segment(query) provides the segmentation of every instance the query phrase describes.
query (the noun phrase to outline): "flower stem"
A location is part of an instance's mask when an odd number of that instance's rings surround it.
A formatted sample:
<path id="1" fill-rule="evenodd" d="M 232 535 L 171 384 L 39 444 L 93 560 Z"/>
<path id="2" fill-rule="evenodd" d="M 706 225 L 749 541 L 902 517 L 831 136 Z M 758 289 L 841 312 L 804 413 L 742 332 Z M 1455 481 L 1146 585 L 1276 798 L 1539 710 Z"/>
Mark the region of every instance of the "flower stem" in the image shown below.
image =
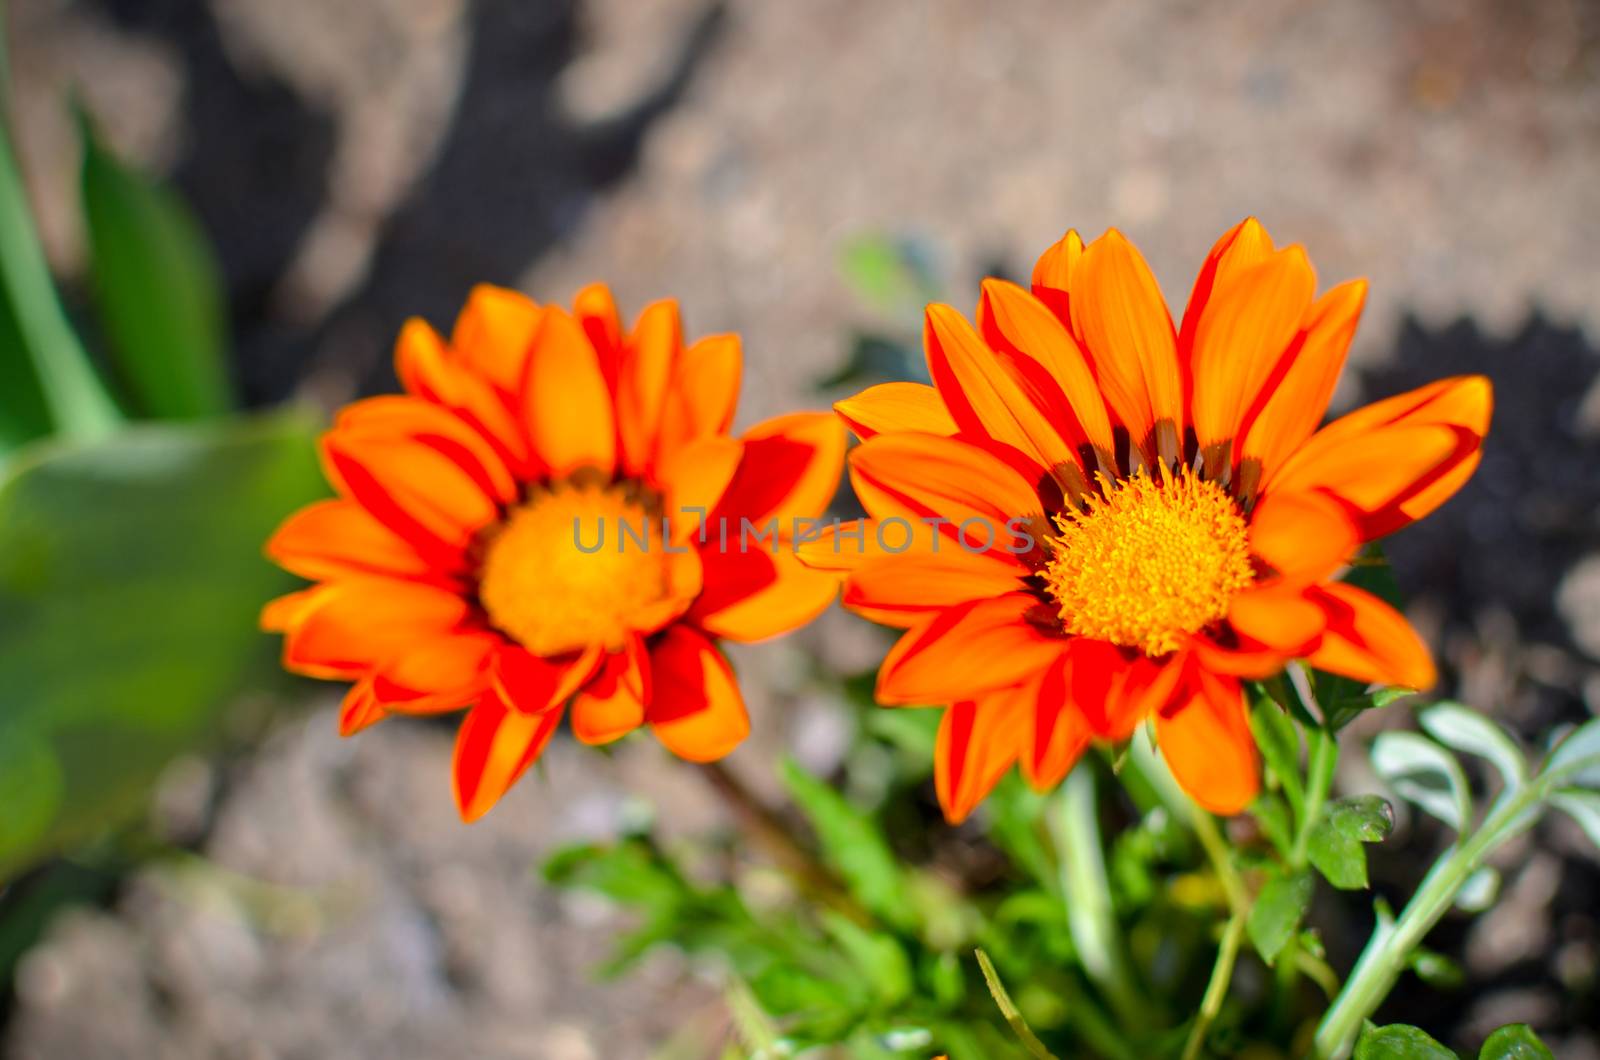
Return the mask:
<path id="1" fill-rule="evenodd" d="M 1303 810 L 1298 825 L 1290 857 L 1292 868 L 1303 869 L 1308 862 L 1310 839 L 1331 790 L 1338 759 L 1337 742 L 1332 732 L 1320 727 L 1313 731 L 1311 738 L 1311 751 Z"/>
<path id="2" fill-rule="evenodd" d="M 780 870 L 789 875 L 801 892 L 813 896 L 859 925 L 869 925 L 871 917 L 840 884 L 834 874 L 797 840 L 790 825 L 747 787 L 738 777 L 720 761 L 699 764 L 699 773 L 730 807 L 741 832 L 754 843 L 764 849 Z"/>
<path id="3" fill-rule="evenodd" d="M 1452 906 L 1463 884 L 1500 845 L 1529 826 L 1544 794 L 1543 785 L 1534 782 L 1495 809 L 1476 832 L 1449 849 L 1436 861 L 1393 925 L 1379 923 L 1343 987 L 1319 1025 L 1314 1038 L 1314 1055 L 1325 1060 L 1339 1060 L 1349 1054 L 1364 1022 L 1386 998 L 1419 943 Z"/>
<path id="4" fill-rule="evenodd" d="M 1141 1026 L 1149 1018 L 1124 953 L 1111 902 L 1096 809 L 1095 778 L 1092 770 L 1082 764 L 1066 778 L 1050 821 L 1061 864 L 1061 890 L 1067 909 L 1068 925 L 1080 962 L 1091 980 L 1103 991 L 1118 1019 L 1131 1026 Z"/>
<path id="5" fill-rule="evenodd" d="M 1230 917 L 1224 929 L 1217 956 L 1201 1006 L 1182 1053 L 1182 1060 L 1194 1060 L 1200 1055 L 1209 1027 L 1220 1011 L 1226 997 L 1247 921 L 1248 910 L 1236 909 Z"/>

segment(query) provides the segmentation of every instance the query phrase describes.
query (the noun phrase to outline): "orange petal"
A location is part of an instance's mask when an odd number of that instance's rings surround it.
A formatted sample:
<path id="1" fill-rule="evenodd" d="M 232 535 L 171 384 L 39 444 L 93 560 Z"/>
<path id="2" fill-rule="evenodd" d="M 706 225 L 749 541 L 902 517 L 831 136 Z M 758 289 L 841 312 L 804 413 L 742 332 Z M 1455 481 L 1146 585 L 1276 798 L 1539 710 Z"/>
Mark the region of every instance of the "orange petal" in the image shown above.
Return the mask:
<path id="1" fill-rule="evenodd" d="M 1033 693 L 1032 726 L 1020 760 L 1024 778 L 1034 790 L 1043 792 L 1054 788 L 1066 777 L 1093 735 L 1082 714 L 1070 705 L 1065 655 L 1060 662 L 1049 669 Z"/>
<path id="2" fill-rule="evenodd" d="M 1267 647 L 1259 642 L 1240 639 L 1238 643 L 1222 644 L 1203 635 L 1194 635 L 1188 642 L 1187 649 L 1193 656 L 1197 665 L 1215 674 L 1252 679 L 1264 679 L 1281 673 L 1291 656 L 1285 652 Z"/>
<path id="3" fill-rule="evenodd" d="M 1079 469 L 1077 453 L 1061 433 L 960 313 L 947 305 L 929 305 L 923 335 L 931 377 L 954 420 L 963 431 L 1013 447 L 1039 466 L 1042 471 L 1051 472 L 1063 465 Z"/>
<path id="4" fill-rule="evenodd" d="M 437 404 L 407 395 L 384 395 L 358 401 L 345 407 L 337 417 L 333 434 L 378 445 L 387 442 L 411 442 L 427 446 L 452 460 L 492 499 L 504 503 L 518 498 L 518 484 L 503 457 L 482 433 L 460 418 Z"/>
<path id="5" fill-rule="evenodd" d="M 575 654 L 554 658 L 541 657 L 515 645 L 503 644 L 494 656 L 490 676 L 494 688 L 503 703 L 512 709 L 525 713 L 540 713 L 562 705 L 576 693 L 596 672 L 600 665 L 602 652 L 596 646 Z"/>
<path id="6" fill-rule="evenodd" d="M 749 429 L 742 435 L 745 451 L 737 473 L 713 513 L 713 522 L 726 517 L 736 529 L 744 517 L 759 525 L 775 518 L 783 536 L 793 533 L 795 519 L 814 519 L 827 509 L 840 483 L 847 440 L 842 424 L 830 413 L 794 413 L 770 419 Z"/>
<path id="7" fill-rule="evenodd" d="M 767 639 L 804 626 L 827 608 L 838 594 L 839 580 L 836 575 L 804 566 L 792 550 L 782 546 L 776 554 L 752 549 L 719 550 L 712 547 L 702 549 L 701 556 L 705 571 L 705 586 L 688 615 L 704 631 L 740 643 Z"/>
<path id="8" fill-rule="evenodd" d="M 1232 600 L 1228 617 L 1230 625 L 1242 635 L 1276 650 L 1297 655 L 1321 635 L 1326 625 L 1326 618 L 1321 608 L 1306 597 L 1301 586 L 1272 584 L 1240 593 Z"/>
<path id="9" fill-rule="evenodd" d="M 1266 483 L 1269 490 L 1323 488 L 1353 508 L 1364 540 L 1387 534 L 1431 512 L 1457 491 L 1474 469 L 1492 411 L 1492 391 L 1488 380 L 1478 375 L 1446 379 L 1352 412 L 1314 434 Z"/>
<path id="10" fill-rule="evenodd" d="M 987 343 L 1008 360 L 1028 394 L 1074 445 L 1087 441 L 1109 455 L 1116 450 L 1109 416 L 1085 354 L 1060 320 L 1035 296 L 1008 281 L 990 278 L 983 281 L 978 323 Z"/>
<path id="11" fill-rule="evenodd" d="M 1339 504 L 1323 494 L 1274 492 L 1263 500 L 1252 513 L 1249 530 L 1252 552 L 1272 568 L 1279 577 L 1301 584 L 1325 579 L 1348 562 L 1359 548 L 1360 540 L 1354 524 Z"/>
<path id="12" fill-rule="evenodd" d="M 745 739 L 749 732 L 749 719 L 737 682 L 724 656 L 702 635 L 682 625 L 671 626 L 652 647 L 650 658 L 652 689 L 645 716 L 658 738 L 671 752 L 689 761 L 711 761 L 723 757 Z"/>
<path id="13" fill-rule="evenodd" d="M 571 728 L 577 740 L 590 745 L 603 745 L 614 741 L 644 724 L 644 697 L 639 693 L 648 680 L 648 659 L 639 638 L 632 638 L 629 650 L 609 655 L 596 676 L 574 699 L 571 710 Z"/>
<path id="14" fill-rule="evenodd" d="M 498 635 L 482 631 L 463 631 L 431 639 L 380 664 L 374 678 L 374 693 L 388 711 L 410 713 L 435 713 L 459 709 L 477 698 L 487 683 L 487 670 L 494 651 L 502 643 Z"/>
<path id="15" fill-rule="evenodd" d="M 1274 252 L 1274 244 L 1265 229 L 1255 217 L 1247 217 L 1224 234 L 1211 249 L 1198 274 L 1185 310 L 1178 335 L 1178 348 L 1180 360 L 1187 364 L 1195 345 L 1195 333 L 1200 319 L 1214 292 L 1227 283 L 1239 272 L 1263 261 Z"/>
<path id="16" fill-rule="evenodd" d="M 873 386 L 850 398 L 834 403 L 834 409 L 862 441 L 880 433 L 911 431 L 940 435 L 954 435 L 959 429 L 936 389 L 925 384 L 908 382 L 891 382 Z"/>
<path id="17" fill-rule="evenodd" d="M 506 466 L 526 477 L 532 473 L 531 454 L 524 432 L 506 402 L 487 380 L 477 374 L 463 362 L 451 356 L 439 335 L 424 321 L 413 317 L 403 326 L 396 348 L 396 372 L 404 388 L 415 396 L 448 409 L 492 446 Z"/>
<path id="18" fill-rule="evenodd" d="M 341 704 L 339 723 L 340 736 L 350 736 L 384 719 L 387 713 L 373 692 L 373 680 L 369 677 L 355 683 L 346 694 Z"/>
<path id="19" fill-rule="evenodd" d="M 622 354 L 617 386 L 617 422 L 625 467 L 634 473 L 649 468 L 656 456 L 662 420 L 669 406 L 669 391 L 682 347 L 681 324 L 676 301 L 664 300 L 650 304 L 641 314 Z"/>
<path id="20" fill-rule="evenodd" d="M 1158 423 L 1172 423 L 1171 445 L 1183 436 L 1183 387 L 1176 352 L 1176 338 L 1170 316 L 1154 277 L 1137 249 L 1115 228 L 1087 247 L 1072 271 L 1071 312 L 1075 332 L 1080 335 L 1093 363 L 1108 404 L 1129 430 L 1135 442 L 1154 454 L 1147 440 Z"/>
<path id="21" fill-rule="evenodd" d="M 608 386 L 614 390 L 617 385 L 624 344 L 621 321 L 613 295 L 605 284 L 595 283 L 582 288 L 575 297 L 573 315 L 595 350 Z"/>
<path id="22" fill-rule="evenodd" d="M 704 434 L 725 434 L 730 430 L 735 414 L 742 372 L 742 351 L 739 336 L 732 334 L 721 334 L 703 338 L 684 349 L 674 375 L 662 425 L 662 448 L 667 449 Z"/>
<path id="23" fill-rule="evenodd" d="M 340 494 L 356 502 L 436 566 L 455 571 L 466 565 L 463 556 L 478 531 L 500 518 L 500 505 L 459 461 L 422 442 L 335 430 L 322 437 L 322 452 L 325 471 Z"/>
<path id="24" fill-rule="evenodd" d="M 453 761 L 454 790 L 459 811 L 464 822 L 470 823 L 482 817 L 536 761 L 560 722 L 562 711 L 557 709 L 531 715 L 509 708 L 491 691 L 466 716 L 458 732 Z"/>
<path id="25" fill-rule="evenodd" d="M 1160 751 L 1181 787 L 1205 809 L 1224 816 L 1239 813 L 1253 801 L 1259 786 L 1256 750 L 1248 724 L 1243 694 L 1237 681 L 1199 672 L 1184 696 L 1171 709 L 1156 715 L 1156 734 Z"/>
<path id="26" fill-rule="evenodd" d="M 1062 239 L 1048 249 L 1037 259 L 1031 278 L 1032 293 L 1042 301 L 1066 325 L 1071 326 L 1070 299 L 1069 293 L 1073 269 L 1082 256 L 1085 247 L 1076 230 L 1069 230 Z"/>
<path id="27" fill-rule="evenodd" d="M 1030 726 L 1030 709 L 1035 701 L 1019 689 L 1009 689 L 984 698 L 981 702 L 960 701 L 945 709 L 936 740 L 935 759 L 935 789 L 946 819 L 952 824 L 961 823 L 991 790 L 1022 752 Z"/>
<path id="28" fill-rule="evenodd" d="M 519 292 L 489 285 L 479 285 L 472 290 L 455 324 L 451 339 L 451 349 L 467 366 L 508 395 L 520 393 L 525 376 L 528 358 L 542 311 L 535 303 Z"/>
<path id="29" fill-rule="evenodd" d="M 662 488 L 666 517 L 671 521 L 674 542 L 679 544 L 702 530 L 736 476 L 745 452 L 745 442 L 723 435 L 704 435 L 665 455 L 656 468 L 656 480 Z"/>
<path id="30" fill-rule="evenodd" d="M 258 621 L 260 629 L 265 632 L 288 632 L 296 627 L 313 611 L 327 591 L 328 586 L 316 586 L 277 597 L 264 605 Z"/>
<path id="31" fill-rule="evenodd" d="M 1100 738 L 1114 742 L 1126 740 L 1151 713 L 1161 708 L 1171 696 L 1184 667 L 1181 656 L 1159 662 L 1145 658 L 1128 659 L 1121 650 L 1106 642 L 1087 638 L 1074 638 L 1068 648 L 1066 669 L 1070 702 L 1092 732 Z"/>
<path id="32" fill-rule="evenodd" d="M 971 553 L 956 543 L 946 540 L 938 552 L 883 557 L 856 570 L 849 578 L 843 598 L 845 607 L 918 611 L 940 610 L 972 601 L 991 598 L 1023 589 L 1022 580 L 1031 572 L 1003 549 Z"/>
<path id="33" fill-rule="evenodd" d="M 1306 658 L 1313 667 L 1357 680 L 1426 691 L 1436 683 L 1437 675 L 1430 651 L 1403 616 L 1381 599 L 1349 584 L 1334 582 L 1313 589 L 1306 595 L 1324 609 L 1327 626 L 1320 643 Z"/>
<path id="34" fill-rule="evenodd" d="M 324 500 L 307 506 L 289 517 L 266 544 L 266 554 L 286 570 L 310 579 L 330 578 L 346 574 L 378 573 L 387 575 L 419 577 L 433 574 L 435 569 L 400 536 L 389 529 L 358 504 L 344 500 Z"/>
<path id="35" fill-rule="evenodd" d="M 957 528 L 973 519 L 988 526 L 974 529 L 976 540 L 994 539 L 998 548 L 1011 541 L 1004 528 L 1010 519 L 1043 515 L 1043 507 L 1035 487 L 1009 465 L 984 449 L 959 439 L 907 432 L 876 436 L 857 447 L 850 455 L 851 479 L 859 498 L 870 513 L 882 517 L 919 518 L 944 517 Z"/>
<path id="36" fill-rule="evenodd" d="M 1067 642 L 1039 631 L 1028 619 L 1039 604 L 1029 593 L 1016 592 L 951 608 L 910 629 L 890 650 L 879 672 L 876 693 L 878 701 L 887 705 L 940 703 L 974 696 L 1016 684 L 1038 674 L 1057 660 Z"/>
<path id="37" fill-rule="evenodd" d="M 1367 291 L 1366 280 L 1356 280 L 1339 285 L 1321 296 L 1308 311 L 1296 349 L 1291 350 L 1288 367 L 1277 382 L 1266 389 L 1264 402 L 1247 427 L 1239 451 L 1240 458 L 1258 460 L 1267 478 L 1315 431 L 1327 411 L 1363 308 Z"/>
<path id="38" fill-rule="evenodd" d="M 523 398 L 525 421 L 535 450 L 554 477 L 562 477 L 581 467 L 593 467 L 608 475 L 614 470 L 616 455 L 616 417 L 611 396 L 595 349 L 573 318 L 562 309 L 547 307 L 534 341 Z"/>
<path id="39" fill-rule="evenodd" d="M 455 592 L 428 584 L 377 577 L 353 577 L 317 588 L 308 608 L 297 616 L 285 639 L 284 666 L 294 672 L 316 677 L 358 676 L 364 671 L 446 635 L 470 615 L 469 605 Z"/>
<path id="40" fill-rule="evenodd" d="M 1192 411 L 1197 440 L 1203 449 L 1232 440 L 1238 434 L 1243 418 L 1295 339 L 1315 291 L 1315 275 L 1302 248 L 1296 246 L 1276 253 L 1257 264 L 1236 271 L 1220 283 L 1199 317 L 1192 355 L 1193 400 Z"/>

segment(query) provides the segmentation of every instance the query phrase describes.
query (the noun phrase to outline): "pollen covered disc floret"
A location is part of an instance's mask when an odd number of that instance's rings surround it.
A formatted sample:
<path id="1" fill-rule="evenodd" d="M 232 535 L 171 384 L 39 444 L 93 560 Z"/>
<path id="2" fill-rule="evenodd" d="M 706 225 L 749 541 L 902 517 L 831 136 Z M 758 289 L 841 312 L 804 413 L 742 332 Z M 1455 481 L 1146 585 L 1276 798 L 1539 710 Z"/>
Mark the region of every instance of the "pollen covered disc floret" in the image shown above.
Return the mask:
<path id="1" fill-rule="evenodd" d="M 1234 498 L 1215 483 L 1184 471 L 1163 472 L 1158 479 L 1145 474 L 1102 484 L 1103 493 L 1089 495 L 1084 508 L 1056 516 L 1057 534 L 1050 541 L 1053 553 L 1043 575 L 1066 632 L 1136 649 L 1154 657 L 1179 649 L 1189 635 L 1207 628 L 1227 616 L 1232 597 L 1255 581 L 1246 520 Z"/>
<path id="2" fill-rule="evenodd" d="M 598 644 L 613 649 L 672 593 L 671 555 L 664 550 L 655 499 L 621 484 L 568 482 L 539 489 L 510 514 L 486 547 L 480 575 L 479 598 L 492 624 L 538 655 L 556 655 Z"/>

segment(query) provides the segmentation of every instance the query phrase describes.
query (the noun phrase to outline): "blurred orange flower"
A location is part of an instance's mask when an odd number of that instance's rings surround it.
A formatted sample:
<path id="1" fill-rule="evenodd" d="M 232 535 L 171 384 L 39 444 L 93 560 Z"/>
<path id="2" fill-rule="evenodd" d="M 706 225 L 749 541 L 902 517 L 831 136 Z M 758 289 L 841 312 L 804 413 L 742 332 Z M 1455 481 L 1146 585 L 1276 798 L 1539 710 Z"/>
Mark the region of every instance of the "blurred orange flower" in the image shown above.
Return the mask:
<path id="1" fill-rule="evenodd" d="M 349 735 L 391 714 L 430 714 L 472 707 L 458 730 L 453 785 L 463 819 L 481 817 L 536 760 L 569 706 L 572 731 L 583 743 L 606 744 L 646 723 L 675 754 L 698 762 L 720 758 L 748 735 L 748 719 L 738 685 L 715 640 L 757 641 L 801 626 L 825 608 L 837 592 L 837 576 L 803 567 L 786 546 L 794 519 L 819 516 L 835 492 L 844 459 L 845 431 L 830 413 L 794 414 L 730 436 L 743 360 L 737 336 L 721 334 L 684 346 L 676 303 L 657 301 L 625 333 L 608 289 L 594 285 L 579 293 L 573 313 L 491 286 L 474 290 L 448 342 L 421 320 L 408 321 L 397 342 L 397 370 L 407 394 L 364 399 L 344 409 L 322 441 L 322 464 L 339 498 L 314 504 L 289 518 L 266 547 L 271 559 L 318 584 L 268 604 L 262 624 L 285 633 L 284 664 L 298 674 L 356 682 L 344 700 L 340 730 Z M 769 547 L 733 548 L 706 528 L 745 521 L 778 530 Z"/>
<path id="2" fill-rule="evenodd" d="M 1224 814 L 1244 809 L 1258 790 L 1257 765 L 1240 680 L 1277 674 L 1291 658 L 1359 680 L 1424 689 L 1436 680 L 1429 652 L 1401 615 L 1373 595 L 1333 579 L 1362 545 L 1429 513 L 1457 490 L 1476 468 L 1491 409 L 1490 384 L 1479 376 L 1446 380 L 1363 408 L 1319 430 L 1366 296 L 1364 281 L 1346 282 L 1315 298 L 1315 276 L 1302 247 L 1277 248 L 1253 218 L 1224 234 L 1204 263 L 1176 330 L 1144 258 L 1115 229 L 1086 247 L 1073 231 L 1038 259 L 1030 292 L 1000 280 L 984 281 L 975 327 L 948 305 L 928 308 L 924 345 L 934 386 L 895 382 L 871 388 L 835 407 L 864 442 L 850 457 L 851 479 L 870 518 L 802 547 L 803 560 L 848 573 L 844 603 L 867 617 L 906 630 L 881 669 L 876 696 L 883 704 L 945 703 L 935 765 L 939 799 L 952 822 L 965 817 L 1015 761 L 1039 790 L 1059 783 L 1090 739 L 1123 741 L 1148 717 L 1176 779 L 1205 807 Z"/>

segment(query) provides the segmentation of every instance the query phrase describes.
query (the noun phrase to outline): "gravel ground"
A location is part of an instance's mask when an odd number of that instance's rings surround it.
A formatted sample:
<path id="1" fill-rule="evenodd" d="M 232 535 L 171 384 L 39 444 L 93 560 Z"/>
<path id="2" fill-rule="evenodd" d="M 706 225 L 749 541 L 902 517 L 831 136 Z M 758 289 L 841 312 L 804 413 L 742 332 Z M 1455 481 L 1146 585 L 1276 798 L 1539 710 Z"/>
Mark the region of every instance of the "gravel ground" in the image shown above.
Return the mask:
<path id="1" fill-rule="evenodd" d="M 1175 302 L 1213 238 L 1247 212 L 1309 249 L 1327 283 L 1366 274 L 1374 289 L 1355 355 L 1371 395 L 1468 369 L 1496 376 L 1503 424 L 1472 492 L 1395 548 L 1413 573 L 1414 617 L 1433 635 L 1470 701 L 1495 705 L 1526 737 L 1600 709 L 1600 542 L 1593 469 L 1600 454 L 1600 359 L 1584 336 L 1600 328 L 1600 8 L 1588 3 L 1086 4 L 1018 0 L 999 9 L 973 3 L 705 0 L 379 0 L 331 5 L 312 0 L 15 0 L 10 6 L 16 128 L 53 261 L 70 275 L 81 257 L 70 201 L 74 153 L 61 93 L 74 82 L 128 156 L 172 174 L 218 242 L 233 297 L 240 380 L 252 401 L 296 393 L 327 402 L 390 384 L 384 352 L 404 315 L 446 320 L 474 280 L 516 283 L 550 300 L 604 277 L 633 308 L 666 293 L 682 298 L 693 331 L 741 329 L 748 349 L 742 420 L 825 399 L 812 385 L 840 364 L 851 328 L 906 326 L 858 303 L 836 273 L 841 244 L 864 233 L 917 239 L 963 308 L 989 262 L 1018 275 L 1066 227 L 1122 226 L 1145 250 Z M 15 1057 L 645 1057 L 677 1028 L 714 1036 L 721 1016 L 705 978 L 665 960 L 618 986 L 589 980 L 616 926 L 606 912 L 540 890 L 529 867 L 562 839 L 614 830 L 635 791 L 654 797 L 678 828 L 714 823 L 715 809 L 644 741 L 607 760 L 558 743 L 546 774 L 477 827 L 460 828 L 448 803 L 446 732 L 398 724 L 340 743 L 322 711 L 291 723 L 255 756 L 214 776 L 191 762 L 173 783 L 215 791 L 218 810 L 194 862 L 140 872 L 110 908 L 65 916 L 23 964 L 4 1044 Z M 1559 996 L 1595 973 L 1594 876 L 1571 835 L 1548 829 L 1517 856 L 1504 909 L 1457 935 L 1473 976 L 1506 984 L 1459 999 L 1405 1000 L 1464 1009 L 1463 1026 L 1542 1016 L 1569 1029 L 1561 1056 L 1598 1055 Z M 756 782 L 793 733 L 821 759 L 839 727 L 799 689 L 797 655 L 778 651 L 745 660 L 760 736 L 734 760 Z M 843 667 L 870 663 L 877 642 L 835 615 L 796 643 Z M 1417 848 L 1408 845 L 1374 873 L 1400 887 Z"/>

